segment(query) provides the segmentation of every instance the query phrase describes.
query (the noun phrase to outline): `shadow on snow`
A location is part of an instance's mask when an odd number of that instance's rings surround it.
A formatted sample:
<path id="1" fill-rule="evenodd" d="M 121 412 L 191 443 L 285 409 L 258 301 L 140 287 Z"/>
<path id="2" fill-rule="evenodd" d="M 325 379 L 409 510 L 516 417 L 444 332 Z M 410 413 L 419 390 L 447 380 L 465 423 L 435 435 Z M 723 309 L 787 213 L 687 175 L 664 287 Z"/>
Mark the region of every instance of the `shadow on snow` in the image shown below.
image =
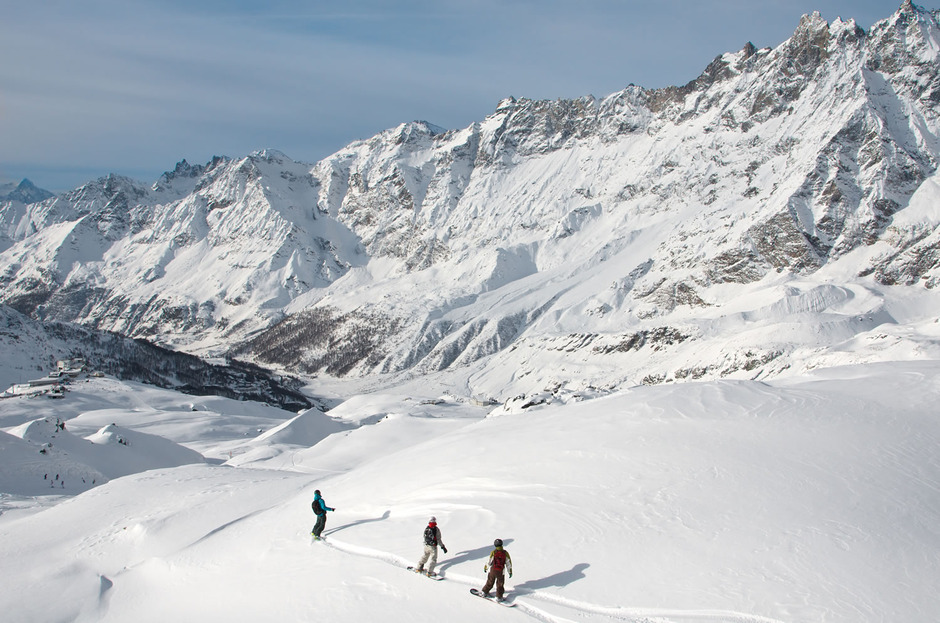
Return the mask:
<path id="1" fill-rule="evenodd" d="M 573 566 L 570 570 L 559 572 L 541 579 L 531 580 L 518 584 L 513 587 L 513 591 L 522 594 L 532 593 L 539 590 L 554 587 L 563 587 L 586 577 L 583 571 L 591 565 L 584 563 L 580 563 Z"/>
<path id="2" fill-rule="evenodd" d="M 488 545 L 483 547 L 465 551 L 459 553 L 438 564 L 441 573 L 451 566 L 470 561 L 482 559 L 486 560 L 493 549 L 493 545 Z M 503 539 L 504 546 L 508 547 L 513 541 L 513 539 Z"/>
<path id="3" fill-rule="evenodd" d="M 390 515 L 390 510 L 386 510 L 381 517 L 369 519 L 364 519 L 349 523 L 329 530 L 325 530 L 323 534 L 328 535 L 338 532 L 345 529 L 361 525 L 386 520 Z"/>

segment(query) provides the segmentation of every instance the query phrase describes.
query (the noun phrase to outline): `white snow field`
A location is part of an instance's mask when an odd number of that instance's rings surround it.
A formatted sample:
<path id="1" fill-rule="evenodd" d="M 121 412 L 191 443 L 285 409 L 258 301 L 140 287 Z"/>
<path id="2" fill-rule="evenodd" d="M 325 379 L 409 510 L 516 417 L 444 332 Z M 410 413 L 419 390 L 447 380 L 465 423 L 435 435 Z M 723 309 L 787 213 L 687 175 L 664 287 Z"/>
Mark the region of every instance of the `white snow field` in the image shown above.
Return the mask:
<path id="1" fill-rule="evenodd" d="M 0 486 L 18 483 L 22 491 L 2 493 L 0 527 L 0 619 L 14 623 L 104 622 L 407 621 L 623 621 L 653 623 L 932 623 L 940 612 L 940 362 L 912 361 L 833 368 L 770 382 L 731 380 L 632 388 L 606 397 L 516 412 L 477 406 L 467 399 L 386 393 L 358 396 L 325 415 L 314 410 L 298 416 L 250 403 L 188 396 L 102 378 L 76 385 L 64 400 L 0 400 Z M 468 595 L 483 583 L 483 565 L 496 537 L 505 540 L 516 570 L 507 583 L 517 607 L 508 609 Z M 93 468 L 107 476 L 87 491 L 69 482 L 56 498 L 29 489 L 43 461 Z M 437 516 L 449 551 L 440 558 L 441 583 L 405 571 L 421 554 L 421 532 L 431 514 Z M 311 501 L 316 488 L 336 511 L 329 515 L 325 542 L 311 543 Z M 40 455 L 27 430 L 47 430 L 57 454 Z M 65 422 L 65 432 L 27 423 L 49 419 Z M 125 433 L 128 444 L 108 442 Z"/>

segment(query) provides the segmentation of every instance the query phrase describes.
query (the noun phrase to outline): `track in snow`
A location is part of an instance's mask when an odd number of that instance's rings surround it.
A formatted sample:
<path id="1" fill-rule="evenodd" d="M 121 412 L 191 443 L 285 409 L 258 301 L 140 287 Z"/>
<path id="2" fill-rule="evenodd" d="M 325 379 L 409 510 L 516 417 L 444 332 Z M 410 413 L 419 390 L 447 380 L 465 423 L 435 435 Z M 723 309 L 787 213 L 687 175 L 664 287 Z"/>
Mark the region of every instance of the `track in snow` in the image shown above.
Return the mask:
<path id="1" fill-rule="evenodd" d="M 533 599 L 572 610 L 581 615 L 598 615 L 615 620 L 636 623 L 784 623 L 775 619 L 731 611 L 715 610 L 671 610 L 667 609 L 611 607 L 565 598 L 549 592 L 539 590 L 530 592 L 516 593 L 513 600 L 517 605 L 517 610 L 525 613 L 536 620 L 546 623 L 574 623 L 569 620 L 547 612 L 529 603 Z M 375 559 L 403 569 L 413 565 L 413 561 L 391 553 L 344 542 L 331 538 L 325 538 L 318 542 L 342 553 Z M 443 576 L 445 580 L 475 587 L 480 583 L 479 578 L 451 573 Z"/>

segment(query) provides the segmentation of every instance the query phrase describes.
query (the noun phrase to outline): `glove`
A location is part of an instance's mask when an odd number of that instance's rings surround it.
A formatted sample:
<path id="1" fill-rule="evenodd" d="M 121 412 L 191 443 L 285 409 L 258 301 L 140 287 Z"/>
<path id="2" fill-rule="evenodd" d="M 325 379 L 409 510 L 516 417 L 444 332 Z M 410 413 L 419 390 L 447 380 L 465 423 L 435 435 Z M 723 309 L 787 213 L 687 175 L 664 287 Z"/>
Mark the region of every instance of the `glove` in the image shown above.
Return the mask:
<path id="1" fill-rule="evenodd" d="M 447 551 L 446 547 L 442 546 L 442 550 L 446 555 Z"/>
<path id="2" fill-rule="evenodd" d="M 509 575 L 510 578 L 512 578 L 512 574 L 513 575 L 511 571 L 510 571 L 508 575 Z"/>
<path id="3" fill-rule="evenodd" d="M 488 570 L 488 566 L 486 565 L 484 565 L 484 572 L 485 574 Z"/>

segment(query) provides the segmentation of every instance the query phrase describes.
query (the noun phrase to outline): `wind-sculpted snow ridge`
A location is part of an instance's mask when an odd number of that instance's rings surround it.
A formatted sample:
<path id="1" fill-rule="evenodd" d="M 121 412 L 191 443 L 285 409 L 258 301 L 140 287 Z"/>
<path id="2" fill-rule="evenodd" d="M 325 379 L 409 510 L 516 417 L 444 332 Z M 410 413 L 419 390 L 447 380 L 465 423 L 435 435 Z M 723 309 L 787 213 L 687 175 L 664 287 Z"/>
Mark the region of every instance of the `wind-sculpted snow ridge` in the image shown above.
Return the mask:
<path id="1" fill-rule="evenodd" d="M 429 375 L 456 375 L 471 395 L 501 400 L 548 391 L 575 393 L 704 378 L 763 378 L 799 372 L 838 358 L 852 340 L 855 362 L 883 359 L 880 336 L 918 357 L 934 357 L 938 343 L 926 326 L 940 286 L 940 223 L 937 167 L 940 162 L 940 28 L 936 14 L 905 1 L 895 14 L 865 30 L 852 20 L 827 22 L 816 13 L 802 17 L 791 38 L 771 50 L 750 44 L 715 58 L 699 77 L 685 85 L 653 90 L 633 85 L 609 96 L 547 101 L 507 97 L 489 116 L 465 128 L 445 131 L 424 121 L 404 123 L 308 166 L 273 150 L 193 166 L 183 161 L 151 186 L 110 175 L 65 195 L 0 213 L 5 248 L 0 255 L 0 301 L 37 318 L 76 322 L 198 353 L 231 354 L 293 373 L 362 379 L 386 386 Z M 854 302 L 834 299 L 810 313 L 784 314 L 789 302 L 830 284 L 853 292 Z"/>

